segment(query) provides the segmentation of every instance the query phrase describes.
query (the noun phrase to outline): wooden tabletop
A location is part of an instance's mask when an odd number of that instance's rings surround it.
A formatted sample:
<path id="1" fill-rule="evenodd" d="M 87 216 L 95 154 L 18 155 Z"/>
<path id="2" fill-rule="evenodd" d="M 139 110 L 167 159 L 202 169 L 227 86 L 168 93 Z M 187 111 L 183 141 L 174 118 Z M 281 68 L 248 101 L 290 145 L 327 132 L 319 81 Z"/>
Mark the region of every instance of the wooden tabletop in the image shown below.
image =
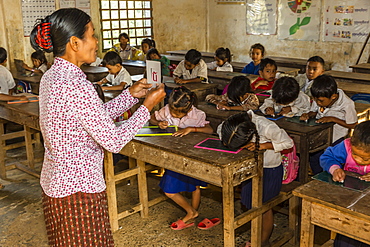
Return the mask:
<path id="1" fill-rule="evenodd" d="M 362 73 L 351 72 L 339 71 L 332 70 L 328 71 L 325 71 L 325 74 L 328 75 L 335 77 L 333 78 L 345 79 L 358 82 L 366 82 L 364 83 L 370 82 L 370 77 L 368 74 Z M 369 90 L 368 93 L 370 92 Z"/>
<path id="2" fill-rule="evenodd" d="M 32 83 L 39 83 L 41 79 L 42 75 L 41 73 L 29 73 L 23 74 L 19 72 L 18 72 L 14 69 L 13 69 L 10 71 L 14 79 L 20 80 Z M 32 75 L 32 76 L 29 75 L 33 74 Z"/>
<path id="3" fill-rule="evenodd" d="M 85 74 L 89 73 L 93 74 L 108 73 L 108 68 L 101 66 L 95 66 L 83 65 L 82 64 L 81 69 Z"/>
<path id="4" fill-rule="evenodd" d="M 38 130 L 40 130 L 39 121 L 39 106 L 38 102 L 23 103 L 15 104 L 9 104 L 6 102 L 0 102 L 0 118 L 6 119 L 6 120 L 30 127 L 31 128 Z"/>
<path id="5" fill-rule="evenodd" d="M 166 51 L 166 53 L 168 53 L 172 55 L 183 55 L 183 56 L 189 51 L 187 50 L 177 50 L 175 51 Z M 215 54 L 216 53 L 208 52 L 201 52 L 200 50 L 200 52 L 202 56 L 203 57 L 207 57 L 214 58 Z"/>
<path id="6" fill-rule="evenodd" d="M 122 65 L 125 66 L 130 66 L 144 68 L 146 67 L 146 63 L 145 61 L 135 60 L 123 60 Z"/>
<path id="7" fill-rule="evenodd" d="M 351 68 L 353 68 L 366 69 L 370 71 L 370 63 L 362 63 L 360 64 L 348 66 Z"/>

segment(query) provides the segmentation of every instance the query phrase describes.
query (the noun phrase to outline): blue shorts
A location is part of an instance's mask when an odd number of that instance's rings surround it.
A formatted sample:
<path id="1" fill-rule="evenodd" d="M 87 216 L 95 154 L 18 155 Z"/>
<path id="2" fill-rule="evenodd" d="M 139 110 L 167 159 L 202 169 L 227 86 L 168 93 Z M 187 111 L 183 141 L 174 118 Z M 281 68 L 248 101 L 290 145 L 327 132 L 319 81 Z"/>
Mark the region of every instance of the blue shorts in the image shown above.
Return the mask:
<path id="1" fill-rule="evenodd" d="M 165 173 L 162 178 L 159 185 L 162 190 L 166 193 L 170 193 L 172 194 L 186 191 L 187 192 L 192 192 L 196 190 L 196 186 L 201 186 L 206 187 L 207 183 L 197 179 L 169 170 L 166 170 Z"/>
<path id="2" fill-rule="evenodd" d="M 283 167 L 284 166 L 280 165 L 278 167 L 272 168 L 264 168 L 263 171 L 263 202 L 265 202 L 279 195 L 282 185 L 283 171 Z M 251 192 L 252 188 L 252 179 L 250 179 L 242 183 L 241 199 L 241 203 L 248 209 L 252 208 L 251 207 L 252 196 Z"/>

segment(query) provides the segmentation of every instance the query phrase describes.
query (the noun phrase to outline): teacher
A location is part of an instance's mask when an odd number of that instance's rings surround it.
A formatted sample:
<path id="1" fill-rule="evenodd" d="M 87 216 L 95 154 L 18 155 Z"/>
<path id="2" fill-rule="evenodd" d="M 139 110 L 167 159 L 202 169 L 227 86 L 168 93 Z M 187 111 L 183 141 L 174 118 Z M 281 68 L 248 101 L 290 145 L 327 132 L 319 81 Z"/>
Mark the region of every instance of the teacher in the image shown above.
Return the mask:
<path id="1" fill-rule="evenodd" d="M 119 96 L 105 104 L 101 101 L 92 84 L 80 68 L 81 64 L 94 62 L 96 58 L 97 46 L 97 39 L 94 34 L 94 28 L 89 15 L 79 9 L 71 8 L 69 9 L 60 9 L 44 19 L 33 29 L 30 36 L 31 44 L 34 49 L 53 53 L 55 57 L 54 65 L 43 75 L 40 84 L 40 125 L 44 140 L 45 150 L 44 159 L 40 182 L 43 190 L 43 197 L 42 201 L 49 244 L 53 246 L 114 246 L 109 220 L 106 193 L 106 186 L 103 174 L 103 148 L 111 152 L 119 152 L 134 136 L 138 131 L 150 118 L 150 110 L 164 98 L 165 94 L 163 86 L 147 92 L 151 85 L 144 80 L 123 91 Z M 138 102 L 138 98 L 146 96 L 144 102 L 129 120 L 117 128 L 113 120 Z"/>

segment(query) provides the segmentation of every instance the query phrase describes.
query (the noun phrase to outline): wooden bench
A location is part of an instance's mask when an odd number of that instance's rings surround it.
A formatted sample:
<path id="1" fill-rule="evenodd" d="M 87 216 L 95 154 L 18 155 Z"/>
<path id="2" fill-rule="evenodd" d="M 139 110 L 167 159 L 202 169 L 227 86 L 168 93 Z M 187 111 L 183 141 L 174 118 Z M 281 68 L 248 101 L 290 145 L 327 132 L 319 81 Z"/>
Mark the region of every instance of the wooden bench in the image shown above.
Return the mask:
<path id="1" fill-rule="evenodd" d="M 352 68 L 352 71 L 358 73 L 363 73 L 370 74 L 370 63 L 361 63 L 363 64 L 359 64 L 350 66 L 348 67 Z"/>
<path id="2" fill-rule="evenodd" d="M 335 78 L 337 82 L 360 83 L 358 84 L 370 84 L 370 77 L 368 74 L 362 73 L 349 72 L 341 71 L 329 70 L 331 71 L 325 71 L 325 75 L 329 75 Z M 357 88 L 357 86 L 353 87 L 352 85 L 352 91 Z M 368 91 L 365 93 L 370 93 L 370 91 Z"/>

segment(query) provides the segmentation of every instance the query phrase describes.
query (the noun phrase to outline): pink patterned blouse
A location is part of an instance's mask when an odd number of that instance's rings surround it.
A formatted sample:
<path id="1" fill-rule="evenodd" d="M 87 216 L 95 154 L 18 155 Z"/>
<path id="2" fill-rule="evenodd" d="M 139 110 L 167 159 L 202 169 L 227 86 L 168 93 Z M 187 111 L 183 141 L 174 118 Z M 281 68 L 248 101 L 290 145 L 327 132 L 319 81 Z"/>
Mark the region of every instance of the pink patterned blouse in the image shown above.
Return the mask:
<path id="1" fill-rule="evenodd" d="M 98 193 L 104 191 L 106 187 L 103 175 L 103 148 L 111 152 L 119 152 L 134 136 L 137 132 L 150 118 L 150 114 L 146 106 L 140 106 L 130 119 L 117 128 L 113 120 L 139 101 L 126 90 L 114 99 L 104 104 L 99 98 L 92 84 L 87 80 L 86 76 L 80 68 L 65 60 L 57 57 L 53 65 L 43 76 L 40 83 L 40 125 L 44 140 L 45 151 L 40 183 L 46 195 L 56 198 L 64 197 L 78 192 L 91 193 Z"/>

